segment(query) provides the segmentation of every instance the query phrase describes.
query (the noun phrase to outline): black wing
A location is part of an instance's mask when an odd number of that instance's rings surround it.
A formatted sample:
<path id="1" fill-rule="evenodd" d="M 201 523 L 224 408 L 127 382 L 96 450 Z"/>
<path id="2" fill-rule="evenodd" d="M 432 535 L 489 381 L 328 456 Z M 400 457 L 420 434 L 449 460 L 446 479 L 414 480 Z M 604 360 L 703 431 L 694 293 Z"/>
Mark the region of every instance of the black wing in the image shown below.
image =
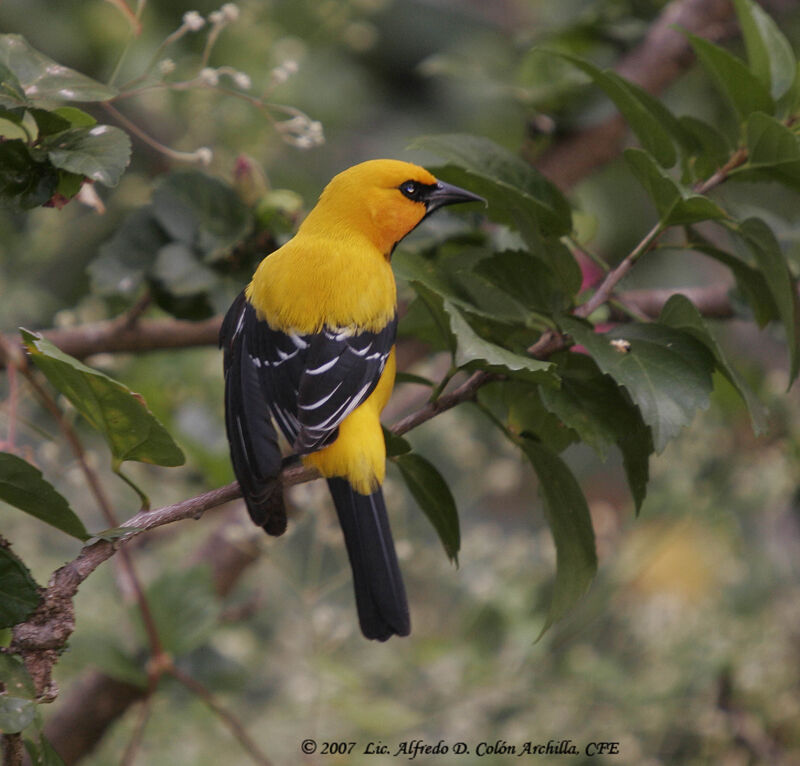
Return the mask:
<path id="1" fill-rule="evenodd" d="M 308 337 L 309 347 L 305 362 L 305 368 L 299 381 L 297 403 L 297 419 L 300 427 L 293 446 L 302 455 L 319 449 L 335 440 L 339 424 L 373 392 L 384 369 L 396 337 L 397 320 L 396 316 L 379 332 L 367 331 L 355 334 L 345 330 L 325 328 L 322 333 Z"/>
<path id="2" fill-rule="evenodd" d="M 286 530 L 286 515 L 280 484 L 275 480 L 281 469 L 282 461 L 277 434 L 270 420 L 270 414 L 265 404 L 262 380 L 250 349 L 251 337 L 248 328 L 254 318 L 254 312 L 242 292 L 234 302 L 225 317 L 220 332 L 220 346 L 224 349 L 225 401 L 225 417 L 232 464 L 252 520 L 270 534 L 279 535 Z"/>

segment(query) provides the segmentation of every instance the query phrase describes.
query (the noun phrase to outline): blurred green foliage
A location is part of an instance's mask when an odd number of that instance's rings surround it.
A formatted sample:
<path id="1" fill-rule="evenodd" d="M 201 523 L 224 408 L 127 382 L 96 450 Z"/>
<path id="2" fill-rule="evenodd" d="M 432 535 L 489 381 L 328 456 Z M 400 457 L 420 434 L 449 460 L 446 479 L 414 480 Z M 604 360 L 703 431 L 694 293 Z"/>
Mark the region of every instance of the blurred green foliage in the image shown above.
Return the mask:
<path id="1" fill-rule="evenodd" d="M 784 392 L 797 371 L 796 267 L 797 135 L 784 120 L 798 107 L 794 57 L 772 25 L 741 1 L 748 66 L 699 40 L 691 41 L 710 73 L 695 72 L 680 81 L 663 100 L 679 121 L 604 69 L 640 40 L 659 3 L 608 0 L 493 4 L 350 0 L 239 3 L 240 17 L 221 31 L 209 61 L 203 59 L 208 30 L 184 35 L 151 61 L 161 41 L 184 24 L 187 5 L 149 2 L 140 33 L 120 61 L 130 31 L 122 15 L 103 0 L 6 0 L 0 8 L 3 31 L 21 33 L 33 48 L 101 83 L 125 90 L 163 82 L 194 82 L 193 88 L 154 87 L 116 103 L 117 109 L 174 153 L 170 159 L 135 136 L 129 169 L 113 190 L 97 189 L 108 211 L 102 217 L 73 201 L 59 210 L 0 209 L 0 328 L 66 326 L 115 316 L 149 289 L 158 316 L 198 318 L 222 311 L 264 252 L 288 236 L 332 173 L 373 155 L 446 163 L 446 177 L 490 198 L 490 213 L 515 231 L 477 235 L 469 220 L 443 217 L 410 237 L 396 267 L 410 303 L 407 333 L 454 352 L 453 364 L 516 372 L 525 395 L 492 395 L 437 418 L 407 437 L 444 474 L 460 511 L 461 548 L 450 517 L 432 520 L 458 569 L 449 566 L 428 520 L 418 512 L 401 474 L 424 469 L 400 448 L 386 490 L 414 616 L 414 635 L 390 646 L 366 644 L 356 633 L 346 559 L 321 486 L 297 486 L 290 532 L 280 540 L 257 539 L 261 559 L 225 601 L 216 600 L 207 569 L 188 563 L 215 522 L 210 512 L 202 523 L 155 532 L 136 554 L 168 650 L 182 667 L 221 696 L 276 764 L 297 762 L 301 740 L 621 741 L 623 763 L 778 763 L 800 753 L 798 667 L 800 520 L 795 497 L 800 438 L 798 394 Z M 573 225 L 587 232 L 579 242 L 613 265 L 659 222 L 663 226 L 724 218 L 733 242 L 729 253 L 690 230 L 693 247 L 647 253 L 629 284 L 658 287 L 717 282 L 730 269 L 737 282 L 739 315 L 769 326 L 758 336 L 747 322 L 708 327 L 689 307 L 674 302 L 656 324 L 628 324 L 608 337 L 631 342 L 632 354 L 613 352 L 588 326 L 559 316 L 571 308 L 581 281 L 574 260 L 559 238 Z M 169 472 L 149 465 L 130 465 L 129 477 L 157 507 L 231 479 L 223 426 L 220 357 L 215 350 L 116 356 L 91 360 L 135 392 L 186 452 L 187 466 Z M 78 627 L 55 675 L 64 694 L 88 666 L 142 686 L 146 645 L 134 606 L 121 604 L 111 563 L 95 573 L 76 596 Z M 604 90 L 630 122 L 642 148 L 588 179 L 565 199 L 520 161 L 509 160 L 522 143 L 547 144 L 607 113 Z M 245 763 L 245 755 L 199 700 L 165 680 L 146 726 L 140 763 Z M 18 404 L 16 449 L 39 467 L 91 531 L 104 528 L 69 449 L 28 394 Z M 68 538 L 4 505 L 0 510 L 3 535 L 15 543 L 2 565 L 39 582 L 79 550 Z M 595 356 L 554 360 L 554 365 L 522 357 L 531 335 L 558 322 Z M 64 189 L 62 172 L 88 176 L 87 168 L 39 151 L 40 133 L 15 140 L 36 162 L 51 162 L 37 205 Z M 580 595 L 592 573 L 587 535 L 593 527 L 600 570 L 588 597 L 535 644 L 543 625 L 559 616 L 552 590 Z M 742 144 L 750 158 L 712 200 L 693 191 Z M 135 716 L 123 718 L 86 763 L 117 763 L 132 735 Z M 93 466 L 106 467 L 104 443 L 68 408 Z M 538 501 L 530 465 L 508 439 L 486 426 L 487 414 L 527 447 L 549 506 Z M 124 484 L 107 484 L 120 517 L 137 510 L 137 497 Z M 585 515 L 570 527 L 552 508 L 585 495 Z M 218 78 L 237 96 L 195 81 L 204 67 L 228 67 Z M 751 425 L 762 426 L 750 387 L 770 408 L 765 437 L 756 441 Z M 667 370 L 654 394 L 637 364 Z M 250 545 L 255 532 L 242 519 L 225 534 Z M 213 150 L 205 172 L 176 165 L 182 159 L 208 160 L 199 150 Z M 438 381 L 442 370 L 426 358 L 413 371 Z M 397 387 L 398 407 L 416 400 L 414 383 Z M 91 120 L 115 122 L 101 105 L 83 105 Z M 541 136 L 534 128 L 542 113 L 554 119 L 555 133 Z M 780 26 L 794 44 L 799 20 L 790 14 Z M 17 713 L 28 723 L 30 694 L 20 693 Z M 10 423 L 8 405 L 0 418 L 0 438 Z M 554 549 L 550 527 L 565 524 Z M 547 388 L 556 365 L 561 389 Z"/>

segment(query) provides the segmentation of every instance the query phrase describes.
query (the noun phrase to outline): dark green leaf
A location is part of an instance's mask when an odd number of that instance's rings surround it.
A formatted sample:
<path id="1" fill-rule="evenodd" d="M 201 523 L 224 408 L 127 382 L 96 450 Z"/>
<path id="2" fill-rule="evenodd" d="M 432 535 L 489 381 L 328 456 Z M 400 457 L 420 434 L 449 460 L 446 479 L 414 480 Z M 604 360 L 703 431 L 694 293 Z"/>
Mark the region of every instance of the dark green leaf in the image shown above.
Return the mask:
<path id="1" fill-rule="evenodd" d="M 757 111 L 749 116 L 746 128 L 748 155 L 748 165 L 752 167 L 779 165 L 785 163 L 800 164 L 800 144 L 796 135 L 784 125 L 773 117 Z"/>
<path id="2" fill-rule="evenodd" d="M 100 247 L 98 257 L 89 265 L 88 269 L 94 290 L 102 295 L 131 295 L 140 287 L 147 273 L 151 270 L 158 252 L 170 240 L 155 219 L 151 207 L 147 206 L 136 210 L 127 217 L 111 238 Z"/>
<path id="3" fill-rule="evenodd" d="M 166 466 L 182 465 L 185 457 L 164 427 L 149 410 L 141 397 L 118 382 L 65 354 L 41 336 L 22 330 L 22 336 L 33 360 L 54 387 L 68 398 L 89 423 L 104 436 L 109 445 L 115 462 L 132 460 Z"/>
<path id="4" fill-rule="evenodd" d="M 691 45 L 703 66 L 711 73 L 724 95 L 729 99 L 741 120 L 745 120 L 753 112 L 760 111 L 772 114 L 775 108 L 775 104 L 770 94 L 768 86 L 762 83 L 743 62 L 724 49 L 696 35 L 686 32 Z"/>
<path id="5" fill-rule="evenodd" d="M 710 176 L 725 164 L 734 150 L 726 136 L 714 126 L 702 120 L 686 115 L 679 118 L 683 128 L 691 134 L 697 146 L 694 156 L 694 174 L 696 178 L 706 178 Z"/>
<path id="6" fill-rule="evenodd" d="M 449 317 L 451 331 L 457 340 L 455 359 L 457 366 L 503 373 L 523 378 L 535 382 L 541 382 L 557 386 L 557 379 L 553 373 L 553 364 L 515 353 L 482 338 L 474 331 L 458 308 L 445 299 L 442 304 Z"/>
<path id="7" fill-rule="evenodd" d="M 49 482 L 44 479 L 40 471 L 19 457 L 8 453 L 0 452 L 0 499 L 11 505 L 84 542 L 90 536 L 82 522 L 70 507 L 65 498 L 58 493 Z"/>
<path id="8" fill-rule="evenodd" d="M 620 450 L 637 513 L 640 509 L 645 498 L 649 471 L 649 456 L 653 452 L 652 435 L 639 410 L 609 376 L 601 373 L 593 359 L 585 354 L 563 352 L 552 359 L 557 362 L 563 385 L 558 389 L 542 388 L 541 393 L 543 404 L 573 430 L 604 459 L 609 444 L 615 444 Z"/>
<path id="9" fill-rule="evenodd" d="M 0 201 L 8 201 L 24 210 L 42 205 L 51 199 L 56 190 L 58 182 L 57 171 L 50 164 L 37 162 L 32 156 L 23 142 L 19 140 L 0 142 Z"/>
<path id="10" fill-rule="evenodd" d="M 226 255 L 233 246 L 244 238 L 252 226 L 252 217 L 250 212 L 231 187 L 212 177 L 198 171 L 184 171 L 171 174 L 158 186 L 153 196 L 153 215 L 171 239 L 187 244 L 201 253 L 206 262 L 213 262 Z"/>
<path id="11" fill-rule="evenodd" d="M 533 437 L 545 444 L 554 452 L 559 453 L 577 440 L 577 434 L 543 404 L 543 387 L 517 380 L 489 382 L 478 390 L 478 402 L 482 408 L 490 413 L 494 421 L 500 424 L 506 432 L 515 436 Z"/>
<path id="12" fill-rule="evenodd" d="M 648 99 L 646 103 L 640 96 L 640 92 L 632 88 L 627 81 L 611 70 L 602 70 L 587 60 L 561 52 L 553 52 L 569 61 L 589 76 L 597 86 L 601 88 L 615 104 L 635 133 L 645 151 L 652 155 L 661 166 L 669 168 L 675 164 L 677 157 L 672 137 L 666 127 L 663 112 L 671 114 L 663 105 L 656 115 L 651 109 L 655 100 Z"/>
<path id="13" fill-rule="evenodd" d="M 29 103 L 18 79 L 14 73 L 4 63 L 0 62 L 0 107 L 10 109 L 26 106 Z"/>
<path id="14" fill-rule="evenodd" d="M 209 565 L 198 565 L 187 569 L 165 574 L 152 583 L 147 590 L 148 602 L 164 649 L 176 656 L 184 655 L 200 646 L 208 640 L 218 623 L 221 605 L 215 594 Z"/>
<path id="15" fill-rule="evenodd" d="M 38 108 L 28 110 L 35 121 L 38 131 L 38 137 L 41 139 L 47 136 L 67 130 L 71 128 L 72 124 L 65 118 L 53 111 Z"/>
<path id="16" fill-rule="evenodd" d="M 42 144 L 50 160 L 55 167 L 82 175 L 111 187 L 117 184 L 130 161 L 131 147 L 130 139 L 125 132 L 118 128 L 105 125 L 97 125 L 93 127 L 71 128 L 47 138 Z"/>
<path id="17" fill-rule="evenodd" d="M 32 766 L 65 766 L 64 762 L 50 743 L 40 731 L 38 743 L 28 738 L 23 739 L 29 757 L 31 761 Z"/>
<path id="18" fill-rule="evenodd" d="M 19 140 L 27 142 L 29 137 L 27 132 L 18 121 L 14 121 L 9 119 L 0 118 L 0 140 L 6 141 Z"/>
<path id="19" fill-rule="evenodd" d="M 63 106 L 53 110 L 53 114 L 57 115 L 67 121 L 71 127 L 91 127 L 97 124 L 97 120 L 89 114 L 79 108 L 71 106 Z"/>
<path id="20" fill-rule="evenodd" d="M 715 366 L 714 358 L 706 347 L 689 334 L 657 324 L 630 324 L 605 334 L 596 333 L 589 325 L 572 318 L 564 318 L 561 325 L 576 341 L 587 349 L 601 369 L 627 390 L 651 429 L 656 450 L 661 453 L 669 440 L 677 435 L 682 427 L 689 423 L 697 409 L 707 407 L 712 386 L 711 374 Z"/>
<path id="21" fill-rule="evenodd" d="M 117 95 L 116 90 L 67 67 L 61 65 L 31 47 L 22 35 L 12 34 L 0 35 L 0 62 L 13 72 L 21 85 L 28 100 L 35 101 L 80 101 L 85 102 L 106 101 Z"/>
<path id="22" fill-rule="evenodd" d="M 489 205 L 487 213 L 493 220 L 513 226 L 517 225 L 515 215 L 530 217 L 544 235 L 563 235 L 571 230 L 571 213 L 569 204 L 558 189 L 528 163 L 488 139 L 471 135 L 451 134 L 418 138 L 412 145 L 412 149 L 429 151 L 445 159 L 449 164 L 447 171 L 436 171 L 450 181 L 457 183 L 486 198 Z"/>
<path id="23" fill-rule="evenodd" d="M 453 496 L 447 484 L 439 472 L 429 461 L 417 454 L 408 453 L 395 456 L 394 460 L 401 472 L 407 486 L 420 508 L 426 515 L 436 531 L 449 558 L 457 564 L 460 547 L 460 531 L 458 514 Z"/>
<path id="24" fill-rule="evenodd" d="M 800 369 L 800 307 L 798 300 L 797 286 L 790 271 L 785 257 L 771 229 L 759 218 L 750 218 L 739 225 L 736 231 L 745 241 L 755 258 L 759 268 L 765 279 L 778 310 L 786 334 L 790 360 L 790 383 L 794 381 Z"/>
<path id="25" fill-rule="evenodd" d="M 0 694 L 0 733 L 5 734 L 12 734 L 20 732 L 33 722 L 36 713 L 36 703 L 32 700 L 26 699 Z"/>
<path id="26" fill-rule="evenodd" d="M 173 242 L 160 248 L 151 272 L 151 277 L 159 281 L 164 289 L 176 296 L 188 296 L 205 292 L 214 286 L 218 278 L 215 272 L 200 262 L 194 250 L 188 245 L 183 242 Z"/>
<path id="27" fill-rule="evenodd" d="M 37 585 L 27 568 L 19 558 L 9 549 L 0 544 L 0 628 L 11 627 L 25 620 L 38 605 L 40 598 Z"/>
<path id="28" fill-rule="evenodd" d="M 564 616 L 586 592 L 597 570 L 597 559 L 594 540 L 594 533 L 588 506 L 579 485 L 563 460 L 540 443 L 524 438 L 520 444 L 538 476 L 545 514 L 555 543 L 557 571 L 550 608 L 540 636 L 553 624 Z"/>
<path id="29" fill-rule="evenodd" d="M 396 435 L 386 427 L 382 427 L 386 449 L 386 454 L 387 458 L 391 458 L 411 452 L 412 447 L 403 437 Z"/>
<path id="30" fill-rule="evenodd" d="M 11 696 L 22 699 L 35 700 L 36 696 L 34 684 L 23 663 L 17 658 L 8 654 L 0 653 L 0 679 L 5 686 L 5 692 Z"/>
<path id="31" fill-rule="evenodd" d="M 690 334 L 706 346 L 715 357 L 718 370 L 724 375 L 740 395 L 750 415 L 754 432 L 757 435 L 765 432 L 767 427 L 766 414 L 764 408 L 746 382 L 728 362 L 723 351 L 711 333 L 699 311 L 689 299 L 679 293 L 671 296 L 661 311 L 659 321 L 664 324 Z"/>
<path id="32" fill-rule="evenodd" d="M 624 157 L 630 168 L 656 205 L 661 225 L 666 226 L 695 223 L 700 221 L 726 218 L 727 214 L 714 202 L 707 197 L 694 193 L 673 179 L 645 152 L 639 149 L 629 149 L 624 152 Z"/>
<path id="33" fill-rule="evenodd" d="M 733 0 L 744 38 L 751 71 L 769 90 L 775 99 L 780 98 L 792 85 L 797 68 L 797 62 L 791 46 L 775 22 L 764 10 L 761 6 L 751 0 Z"/>

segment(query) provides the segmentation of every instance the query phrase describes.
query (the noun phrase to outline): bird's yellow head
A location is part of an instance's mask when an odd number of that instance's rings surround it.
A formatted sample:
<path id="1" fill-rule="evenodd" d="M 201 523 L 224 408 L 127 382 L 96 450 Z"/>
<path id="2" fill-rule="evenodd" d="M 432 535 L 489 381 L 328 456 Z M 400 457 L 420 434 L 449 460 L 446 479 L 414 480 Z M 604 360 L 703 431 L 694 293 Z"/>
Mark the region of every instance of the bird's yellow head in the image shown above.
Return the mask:
<path id="1" fill-rule="evenodd" d="M 316 231 L 324 232 L 328 236 L 333 232 L 340 232 L 342 237 L 367 236 L 387 258 L 396 244 L 432 212 L 445 205 L 473 201 L 484 201 L 481 197 L 458 187 L 439 181 L 429 172 L 420 166 L 396 160 L 381 159 L 368 161 L 351 167 L 335 176 L 324 189 L 317 204 L 305 220 L 301 229 L 310 234 Z"/>

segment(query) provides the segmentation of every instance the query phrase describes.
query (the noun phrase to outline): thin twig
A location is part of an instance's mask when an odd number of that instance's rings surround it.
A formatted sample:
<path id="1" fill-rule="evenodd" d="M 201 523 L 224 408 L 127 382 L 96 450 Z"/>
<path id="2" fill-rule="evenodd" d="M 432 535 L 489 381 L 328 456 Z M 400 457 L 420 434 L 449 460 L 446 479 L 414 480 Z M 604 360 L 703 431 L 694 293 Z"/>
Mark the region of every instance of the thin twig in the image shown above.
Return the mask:
<path id="1" fill-rule="evenodd" d="M 205 686 L 173 664 L 167 671 L 171 675 L 193 693 L 203 700 L 210 709 L 225 723 L 241 746 L 259 766 L 272 766 L 272 763 L 252 739 L 237 718 L 228 711 Z"/>

